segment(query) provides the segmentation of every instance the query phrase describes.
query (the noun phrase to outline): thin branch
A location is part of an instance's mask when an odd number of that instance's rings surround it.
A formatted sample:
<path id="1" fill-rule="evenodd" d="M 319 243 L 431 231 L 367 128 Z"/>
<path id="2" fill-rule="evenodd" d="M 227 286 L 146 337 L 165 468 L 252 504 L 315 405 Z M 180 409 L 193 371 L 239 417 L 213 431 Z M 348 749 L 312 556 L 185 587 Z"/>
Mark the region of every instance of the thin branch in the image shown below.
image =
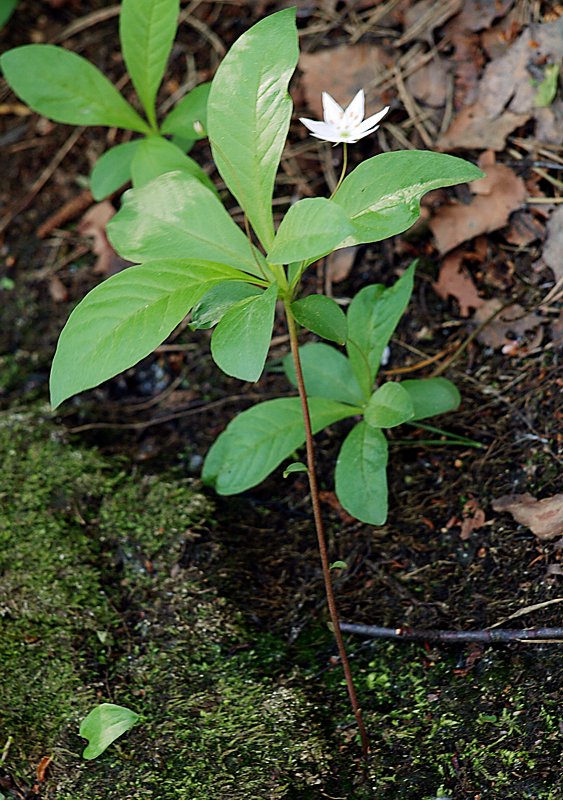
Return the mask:
<path id="1" fill-rule="evenodd" d="M 455 642 L 482 642 L 492 644 L 518 641 L 539 642 L 553 641 L 563 643 L 563 628 L 535 628 L 516 630 L 518 629 L 490 629 L 471 631 L 434 630 L 416 629 L 407 627 L 393 628 L 347 623 L 340 623 L 341 632 L 363 635 L 371 638 L 398 639 L 409 641 L 420 641 L 450 643 Z"/>

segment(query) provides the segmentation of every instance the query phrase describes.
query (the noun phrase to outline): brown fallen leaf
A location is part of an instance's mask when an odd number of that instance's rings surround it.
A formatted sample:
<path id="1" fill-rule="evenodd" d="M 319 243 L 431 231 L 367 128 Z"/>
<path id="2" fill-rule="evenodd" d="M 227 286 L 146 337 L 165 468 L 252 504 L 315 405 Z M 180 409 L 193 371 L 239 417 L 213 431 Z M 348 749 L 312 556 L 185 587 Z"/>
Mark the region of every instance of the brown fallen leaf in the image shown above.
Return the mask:
<path id="1" fill-rule="evenodd" d="M 335 251 L 327 257 L 326 273 L 327 279 L 330 283 L 339 283 L 346 279 L 349 275 L 354 263 L 358 249 L 358 246 L 350 246 Z"/>
<path id="2" fill-rule="evenodd" d="M 120 271 L 128 263 L 119 257 L 111 245 L 106 234 L 106 225 L 116 213 L 111 201 L 105 200 L 90 207 L 88 211 L 84 214 L 78 226 L 78 232 L 85 237 L 93 238 L 92 250 L 98 257 L 93 270 L 94 274 L 111 275 Z"/>
<path id="3" fill-rule="evenodd" d="M 384 104 L 380 95 L 369 91 L 369 86 L 394 61 L 383 47 L 371 44 L 362 43 L 353 45 L 340 45 L 336 47 L 326 48 L 313 53 L 301 53 L 299 66 L 303 73 L 302 80 L 307 105 L 316 118 L 322 119 L 322 108 L 321 95 L 323 91 L 328 91 L 338 103 L 345 106 L 350 103 L 356 93 L 363 87 L 366 91 L 366 106 L 368 114 L 373 113 Z"/>
<path id="4" fill-rule="evenodd" d="M 438 141 L 438 150 L 448 150 L 458 148 L 481 148 L 484 142 L 495 150 L 503 149 L 507 135 L 530 118 L 540 116 L 545 119 L 552 111 L 535 107 L 537 83 L 541 82 L 545 64 L 559 62 L 563 56 L 563 16 L 556 21 L 526 29 L 504 54 L 488 64 L 479 83 L 476 102 L 462 109 Z"/>
<path id="5" fill-rule="evenodd" d="M 435 108 L 443 106 L 446 101 L 448 86 L 448 61 L 437 56 L 429 62 L 418 69 L 407 77 L 406 82 L 407 89 L 417 100 Z"/>
<path id="6" fill-rule="evenodd" d="M 479 506 L 478 502 L 473 497 L 464 504 L 463 513 L 464 516 L 462 521 L 461 528 L 460 538 L 464 541 L 470 538 L 472 531 L 480 529 L 485 523 L 486 520 L 485 513 Z"/>
<path id="7" fill-rule="evenodd" d="M 49 766 L 53 760 L 52 756 L 43 756 L 37 765 L 36 772 L 37 780 L 42 783 L 45 780 L 46 772 Z"/>
<path id="8" fill-rule="evenodd" d="M 563 206 L 559 205 L 551 214 L 546 226 L 546 237 L 542 254 L 542 258 L 546 265 L 551 268 L 554 273 L 556 281 L 563 279 Z"/>
<path id="9" fill-rule="evenodd" d="M 457 250 L 444 257 L 440 270 L 438 281 L 433 284 L 433 288 L 439 296 L 446 300 L 451 296 L 459 303 L 461 317 L 469 317 L 471 309 L 478 309 L 485 301 L 480 297 L 469 273 L 463 266 L 464 252 Z"/>
<path id="10" fill-rule="evenodd" d="M 52 275 L 49 280 L 48 289 L 52 300 L 57 303 L 64 302 L 68 299 L 68 291 L 67 289 L 61 280 L 57 275 Z"/>
<path id="11" fill-rule="evenodd" d="M 495 511 L 502 512 L 509 512 L 517 522 L 526 526 L 540 539 L 545 540 L 555 538 L 563 534 L 563 493 L 558 494 L 551 497 L 540 500 L 528 493 L 505 495 L 493 501 L 492 506 Z"/>
<path id="12" fill-rule="evenodd" d="M 511 216 L 510 225 L 504 236 L 507 242 L 519 246 L 525 246 L 543 237 L 544 233 L 544 227 L 540 221 L 530 212 L 522 210 L 518 210 Z"/>
<path id="13" fill-rule="evenodd" d="M 530 336 L 534 347 L 539 345 L 541 338 L 537 342 L 537 337 L 542 335 L 542 329 L 541 324 L 544 319 L 535 312 L 527 312 L 520 305 L 515 303 L 505 308 L 487 325 L 478 333 L 477 338 L 482 344 L 497 349 L 506 347 L 506 355 L 516 355 L 516 348 L 528 343 L 531 348 L 531 343 L 527 342 L 526 335 Z M 503 306 L 501 300 L 495 298 L 483 302 L 474 315 L 473 319 L 479 326 L 488 319 Z"/>
<path id="14" fill-rule="evenodd" d="M 445 253 L 462 243 L 476 236 L 502 228 L 507 224 L 510 213 L 520 207 L 526 196 L 526 187 L 523 180 L 505 165 L 495 163 L 493 150 L 484 152 L 479 160 L 479 165 L 486 173 L 485 177 L 470 184 L 471 190 L 475 196 L 469 204 L 452 204 L 441 206 L 437 211 L 429 224 L 440 252 Z"/>
<path id="15" fill-rule="evenodd" d="M 420 0 L 405 12 L 404 22 L 405 32 L 401 38 L 394 44 L 397 48 L 408 42 L 418 39 L 422 39 L 433 45 L 432 34 L 434 29 L 441 26 L 462 8 L 464 0 L 442 0 L 438 3 L 433 0 Z"/>

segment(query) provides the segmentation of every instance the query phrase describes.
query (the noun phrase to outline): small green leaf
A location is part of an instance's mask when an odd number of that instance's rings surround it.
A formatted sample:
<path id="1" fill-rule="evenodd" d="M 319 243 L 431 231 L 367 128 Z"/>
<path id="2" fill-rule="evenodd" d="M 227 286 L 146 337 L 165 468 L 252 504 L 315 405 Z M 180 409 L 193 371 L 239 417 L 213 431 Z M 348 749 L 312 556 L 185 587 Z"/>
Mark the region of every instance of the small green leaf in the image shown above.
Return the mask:
<path id="1" fill-rule="evenodd" d="M 109 196 L 131 180 L 131 163 L 141 139 L 117 145 L 107 151 L 97 160 L 90 177 L 90 186 L 92 194 L 95 200 L 99 201 Z"/>
<path id="2" fill-rule="evenodd" d="M 19 0 L 1 0 L 0 5 L 0 28 L 7 22 L 16 6 Z M 1 799 L 4 795 L 0 795 Z"/>
<path id="3" fill-rule="evenodd" d="M 413 405 L 414 413 L 412 420 L 418 420 L 444 413 L 457 409 L 461 401 L 461 396 L 456 386 L 450 381 L 441 377 L 436 378 L 404 380 L 399 384 L 409 395 Z"/>
<path id="4" fill-rule="evenodd" d="M 125 707 L 108 703 L 103 703 L 92 710 L 80 724 L 79 735 L 90 742 L 83 752 L 83 758 L 90 760 L 98 757 L 118 738 L 134 726 L 139 719 L 139 715 Z"/>
<path id="5" fill-rule="evenodd" d="M 194 307 L 192 311 L 190 326 L 193 330 L 208 329 L 216 325 L 230 308 L 244 299 L 262 294 L 262 290 L 246 282 L 230 281 L 212 286 Z"/>
<path id="6" fill-rule="evenodd" d="M 535 107 L 547 107 L 551 105 L 557 94 L 560 65 L 557 63 L 547 64 L 544 70 L 544 79 L 539 85 L 534 100 Z"/>
<path id="7" fill-rule="evenodd" d="M 156 128 L 155 102 L 157 91 L 165 70 L 175 36 L 179 11 L 179 0 L 122 0 L 121 6 L 119 30 L 124 60 L 133 84 L 142 103 L 152 128 Z"/>
<path id="8" fill-rule="evenodd" d="M 367 424 L 374 428 L 389 428 L 394 427 L 414 418 L 414 409 L 410 394 L 400 383 L 388 382 L 379 387 L 372 395 L 365 409 L 364 417 Z"/>
<path id="9" fill-rule="evenodd" d="M 194 177 L 215 194 L 216 190 L 211 180 L 199 165 L 192 159 L 183 153 L 179 147 L 159 136 L 150 136 L 140 141 L 131 163 L 131 172 L 134 188 L 140 188 L 163 174 L 179 170 L 187 173 Z"/>
<path id="10" fill-rule="evenodd" d="M 194 258 L 229 264 L 253 275 L 263 277 L 266 266 L 264 258 L 258 250 L 252 247 L 243 232 L 234 222 L 217 197 L 191 175 L 183 171 L 162 175 L 143 187 L 126 192 L 120 209 L 107 226 L 108 235 L 115 248 L 122 257 L 134 262 L 141 262 L 163 258 Z"/>
<path id="11" fill-rule="evenodd" d="M 348 328 L 347 351 L 355 373 L 367 397 L 370 396 L 373 383 L 379 369 L 382 355 L 409 301 L 412 292 L 414 273 L 416 262 L 413 263 L 390 289 L 378 284 L 365 287 L 356 294 L 349 307 L 347 316 Z"/>
<path id="12" fill-rule="evenodd" d="M 299 472 L 308 472 L 307 466 L 302 462 L 293 462 L 286 467 L 283 472 L 283 478 L 287 478 L 291 474 Z"/>
<path id="13" fill-rule="evenodd" d="M 46 44 L 36 45 L 31 44 L 15 48 L 3 54 L 0 59 L 0 63 L 6 79 L 15 93 L 35 111 L 58 122 L 77 125 L 98 125 L 121 128 L 144 133 L 150 131 L 147 123 L 140 117 L 102 73 L 93 65 L 82 57 L 61 47 Z"/>
<path id="14" fill-rule="evenodd" d="M 335 249 L 345 238 L 353 233 L 354 229 L 344 210 L 338 205 L 326 198 L 305 198 L 292 205 L 282 220 L 267 258 L 269 263 L 285 264 L 293 262 L 320 258 Z"/>
<path id="15" fill-rule="evenodd" d="M 312 397 L 323 397 L 352 405 L 358 407 L 356 413 L 361 413 L 361 408 L 366 402 L 349 361 L 344 354 L 332 347 L 323 343 L 310 343 L 299 348 L 301 362 L 307 394 Z M 285 371 L 288 378 L 293 385 L 297 386 L 296 374 L 292 356 L 288 353 L 283 362 Z"/>
<path id="16" fill-rule="evenodd" d="M 91 291 L 72 312 L 60 336 L 51 371 L 51 401 L 54 409 L 72 395 L 93 387 L 132 366 L 153 351 L 184 318 L 191 308 L 214 283 L 232 279 L 237 280 L 244 279 L 244 273 L 225 265 L 186 259 L 182 260 L 168 259 L 131 267 L 109 278 Z"/>
<path id="17" fill-rule="evenodd" d="M 215 363 L 227 374 L 245 381 L 257 381 L 261 376 L 270 346 L 278 289 L 277 284 L 273 284 L 258 296 L 249 297 L 239 302 L 227 311 L 215 329 L 211 341 L 211 351 Z"/>
<path id="18" fill-rule="evenodd" d="M 299 53 L 294 7 L 271 15 L 258 22 L 237 40 L 221 63 L 213 80 L 208 103 L 208 134 L 215 163 L 227 186 L 245 212 L 265 250 L 270 250 L 274 237 L 272 210 L 272 195 L 277 170 L 289 127 L 292 111 L 292 102 L 287 90 L 289 82 L 297 63 Z"/>
<path id="19" fill-rule="evenodd" d="M 465 160 L 449 155 L 428 151 L 406 150 L 383 153 L 361 163 L 345 179 L 333 198 L 333 202 L 341 205 L 354 225 L 354 234 L 339 244 L 339 247 L 378 241 L 406 231 L 418 218 L 420 213 L 420 201 L 423 195 L 432 190 L 474 180 L 483 177 L 481 170 Z"/>
<path id="20" fill-rule="evenodd" d="M 347 569 L 348 567 L 347 563 L 341 560 L 338 560 L 330 564 L 330 569 Z"/>
<path id="21" fill-rule="evenodd" d="M 202 478 L 207 484 L 213 484 L 220 495 L 230 495 L 242 492 L 260 483 L 306 440 L 300 398 L 294 397 L 274 399 L 254 406 L 235 417 L 211 447 L 204 462 Z M 310 398 L 309 404 L 313 434 L 340 420 L 353 415 L 357 411 L 351 407 L 320 398 Z"/>
<path id="22" fill-rule="evenodd" d="M 166 117 L 163 122 L 160 129 L 162 134 L 170 134 L 190 140 L 198 140 L 207 136 L 207 104 L 211 85 L 210 81 L 199 85 L 182 98 Z"/>
<path id="23" fill-rule="evenodd" d="M 376 525 L 384 525 L 387 515 L 387 485 L 386 470 L 388 455 L 387 441 L 381 431 L 370 427 L 364 422 L 360 422 L 349 433 L 342 446 L 337 461 L 335 473 L 335 485 L 337 497 L 346 511 L 363 522 Z"/>
<path id="24" fill-rule="evenodd" d="M 306 329 L 328 340 L 341 344 L 345 343 L 347 336 L 347 322 L 345 314 L 337 303 L 331 298 L 324 295 L 311 295 L 292 303 L 291 308 L 296 320 Z"/>

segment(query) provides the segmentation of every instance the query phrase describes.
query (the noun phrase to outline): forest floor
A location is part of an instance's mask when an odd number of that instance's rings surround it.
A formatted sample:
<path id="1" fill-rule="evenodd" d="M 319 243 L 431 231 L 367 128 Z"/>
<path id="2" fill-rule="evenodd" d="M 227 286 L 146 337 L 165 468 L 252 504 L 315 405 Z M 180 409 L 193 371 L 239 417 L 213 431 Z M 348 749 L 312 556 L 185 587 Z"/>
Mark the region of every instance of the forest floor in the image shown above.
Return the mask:
<path id="1" fill-rule="evenodd" d="M 120 203 L 94 205 L 86 180 L 96 158 L 123 134 L 99 128 L 74 129 L 28 113 L 4 84 L 0 89 L 2 176 L 0 188 L 0 460 L 0 799 L 218 800 L 340 798 L 399 800 L 556 800 L 563 797 L 561 762 L 563 738 L 561 642 L 496 646 L 346 639 L 373 749 L 365 775 L 327 616 L 306 482 L 299 473 L 282 481 L 281 471 L 241 497 L 219 498 L 197 481 L 201 463 L 212 441 L 240 409 L 289 391 L 278 366 L 289 345 L 280 319 L 265 376 L 256 386 L 224 377 L 211 362 L 208 335 L 181 326 L 163 347 L 127 373 L 66 403 L 54 414 L 48 407 L 48 373 L 56 341 L 69 313 L 88 290 L 122 267 L 103 239 L 103 221 Z M 420 258 L 412 302 L 392 341 L 386 376 L 426 377 L 439 368 L 461 389 L 462 407 L 436 424 L 469 440 L 467 448 L 427 443 L 429 431 L 402 427 L 391 436 L 389 519 L 383 527 L 368 526 L 349 518 L 336 501 L 331 473 L 345 422 L 316 437 L 331 560 L 348 564 L 335 578 L 342 620 L 394 628 L 469 630 L 562 626 L 563 526 L 545 526 L 545 505 L 561 520 L 560 352 L 563 328 L 558 310 L 563 280 L 563 102 L 560 93 L 540 105 L 547 67 L 563 58 L 563 6 L 525 0 L 302 2 L 297 3 L 302 57 L 291 88 L 296 111 L 275 189 L 279 214 L 299 197 L 329 192 L 339 171 L 339 150 L 308 137 L 297 116 L 318 117 L 321 89 L 345 104 L 363 86 L 369 114 L 388 103 L 392 109 L 378 132 L 351 149 L 351 166 L 381 151 L 405 148 L 444 150 L 481 164 L 486 181 L 428 194 L 420 224 L 393 240 L 342 253 L 310 270 L 307 288 L 345 300 L 369 282 L 390 285 L 413 258 Z M 32 41 L 59 43 L 91 59 L 130 96 L 118 44 L 116 7 L 99 2 L 22 0 L 0 37 L 0 51 Z M 159 100 L 211 78 L 224 52 L 252 23 L 286 3 L 195 0 L 186 7 Z M 142 716 L 138 724 L 95 761 L 83 761 L 79 722 L 95 704 L 106 701 L 128 706 Z M 191 153 L 216 178 L 206 141 Z M 496 502 L 512 494 L 516 518 Z"/>

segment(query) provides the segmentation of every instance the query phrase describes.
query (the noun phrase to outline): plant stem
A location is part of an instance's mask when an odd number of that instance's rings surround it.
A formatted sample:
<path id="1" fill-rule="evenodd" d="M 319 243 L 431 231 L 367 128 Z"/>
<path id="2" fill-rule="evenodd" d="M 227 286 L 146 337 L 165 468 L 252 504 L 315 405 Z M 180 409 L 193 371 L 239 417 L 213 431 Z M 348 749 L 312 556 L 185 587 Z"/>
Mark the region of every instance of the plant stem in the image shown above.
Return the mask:
<path id="1" fill-rule="evenodd" d="M 345 141 L 343 144 L 343 156 L 341 172 L 340 176 L 336 185 L 329 198 L 329 200 L 333 198 L 340 187 L 344 179 L 347 168 L 348 152 L 347 148 L 347 144 Z"/>
<path id="2" fill-rule="evenodd" d="M 294 317 L 290 306 L 290 302 L 287 298 L 284 302 L 292 355 L 294 362 L 305 427 L 308 476 L 319 551 L 321 560 L 326 597 L 334 634 L 343 668 L 347 688 L 351 705 L 356 721 L 360 735 L 364 760 L 368 760 L 369 744 L 361 709 L 358 704 L 353 678 L 340 627 L 340 622 L 335 599 L 325 534 L 321 511 L 315 464 L 314 446 L 310 414 L 299 353 L 297 331 Z"/>

